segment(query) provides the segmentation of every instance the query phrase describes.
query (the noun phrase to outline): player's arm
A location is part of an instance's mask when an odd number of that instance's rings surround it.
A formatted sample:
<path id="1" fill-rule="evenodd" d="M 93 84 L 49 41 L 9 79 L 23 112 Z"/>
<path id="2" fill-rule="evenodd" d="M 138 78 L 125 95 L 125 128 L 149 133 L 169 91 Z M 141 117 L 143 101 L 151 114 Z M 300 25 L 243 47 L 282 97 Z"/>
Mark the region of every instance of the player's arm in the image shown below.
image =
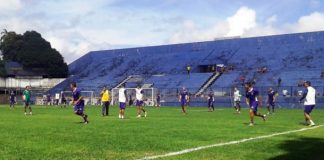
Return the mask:
<path id="1" fill-rule="evenodd" d="M 82 99 L 83 101 L 83 96 L 80 96 L 78 100 L 74 101 L 73 101 L 75 105 L 78 104 Z"/>
<path id="2" fill-rule="evenodd" d="M 276 102 L 277 94 L 274 94 L 273 101 L 274 102 Z"/>
<path id="3" fill-rule="evenodd" d="M 181 96 L 180 94 L 178 98 L 179 102 L 181 102 Z"/>
<path id="4" fill-rule="evenodd" d="M 299 101 L 301 103 L 306 97 L 308 93 L 308 90 L 306 89 L 303 94 Z"/>
<path id="5" fill-rule="evenodd" d="M 258 97 L 259 102 L 258 100 L 260 107 L 262 107 L 262 96 L 258 96 Z"/>
<path id="6" fill-rule="evenodd" d="M 124 95 L 126 99 L 126 102 L 128 102 L 128 96 L 127 96 L 127 93 L 126 90 L 124 91 Z M 126 103 L 127 104 L 127 103 Z"/>
<path id="7" fill-rule="evenodd" d="M 250 101 L 247 97 L 246 99 L 246 103 L 249 107 L 250 103 Z"/>

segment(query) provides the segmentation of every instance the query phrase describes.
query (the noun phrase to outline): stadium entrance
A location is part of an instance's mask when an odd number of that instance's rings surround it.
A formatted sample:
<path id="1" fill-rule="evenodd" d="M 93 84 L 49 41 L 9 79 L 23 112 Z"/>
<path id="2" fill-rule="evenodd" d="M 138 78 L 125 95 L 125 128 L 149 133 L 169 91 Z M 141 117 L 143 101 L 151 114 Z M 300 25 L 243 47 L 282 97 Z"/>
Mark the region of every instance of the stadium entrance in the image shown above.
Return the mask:
<path id="1" fill-rule="evenodd" d="M 210 73 L 214 72 L 219 71 L 219 72 L 223 70 L 224 66 L 223 64 L 209 64 L 207 65 L 199 65 L 198 67 L 199 73 Z"/>

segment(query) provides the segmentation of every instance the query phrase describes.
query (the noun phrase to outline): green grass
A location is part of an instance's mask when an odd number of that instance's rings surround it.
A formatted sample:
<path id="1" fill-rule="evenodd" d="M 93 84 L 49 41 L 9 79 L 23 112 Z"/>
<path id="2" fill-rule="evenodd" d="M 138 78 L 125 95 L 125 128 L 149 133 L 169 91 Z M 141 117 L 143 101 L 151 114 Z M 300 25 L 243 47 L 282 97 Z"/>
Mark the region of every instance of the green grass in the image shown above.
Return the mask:
<path id="1" fill-rule="evenodd" d="M 65 108 L 33 107 L 33 116 L 24 116 L 22 106 L 18 106 L 11 111 L 8 106 L 0 106 L 0 159 L 124 159 L 135 159 L 153 155 L 157 155 L 189 148 L 259 136 L 273 133 L 305 128 L 300 122 L 304 122 L 302 110 L 292 110 L 284 109 L 278 110 L 276 114 L 269 117 L 268 121 L 264 122 L 257 117 L 255 127 L 248 127 L 248 114 L 246 109 L 239 115 L 233 113 L 232 109 L 221 108 L 212 113 L 205 108 L 189 108 L 189 114 L 185 116 L 181 114 L 180 109 L 176 107 L 148 108 L 148 118 L 137 119 L 135 108 L 126 108 L 126 119 L 122 120 L 118 119 L 118 107 L 111 107 L 111 117 L 100 117 L 101 107 L 87 107 L 86 111 L 89 115 L 90 124 L 86 125 L 79 123 L 82 119 L 74 115 L 72 108 Z M 226 160 L 235 159 L 247 160 L 252 159 L 295 159 L 324 159 L 324 126 L 316 129 L 292 134 L 279 136 L 267 139 L 262 139 L 239 144 L 207 149 L 178 156 L 170 157 L 163 159 L 222 159 Z M 312 115 L 317 124 L 324 124 L 324 110 L 315 109 Z"/>

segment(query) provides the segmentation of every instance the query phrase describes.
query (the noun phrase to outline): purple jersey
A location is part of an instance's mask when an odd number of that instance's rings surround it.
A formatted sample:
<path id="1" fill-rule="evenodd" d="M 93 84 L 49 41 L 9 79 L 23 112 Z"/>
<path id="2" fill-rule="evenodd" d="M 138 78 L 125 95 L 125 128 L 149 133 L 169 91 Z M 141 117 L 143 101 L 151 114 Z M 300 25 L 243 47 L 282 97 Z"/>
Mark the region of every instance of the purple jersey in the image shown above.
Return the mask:
<path id="1" fill-rule="evenodd" d="M 258 101 L 259 92 L 256 90 L 252 88 L 251 90 L 246 92 L 246 98 L 249 99 L 250 104 L 251 104 Z"/>
<path id="2" fill-rule="evenodd" d="M 187 101 L 186 96 L 188 96 L 188 92 L 186 91 L 182 91 L 180 94 L 180 98 L 182 102 L 186 102 Z"/>
<path id="3" fill-rule="evenodd" d="M 73 100 L 76 101 L 81 97 L 81 90 L 77 88 L 72 92 Z M 78 104 L 75 105 L 84 105 L 84 100 L 80 100 Z"/>
<path id="4" fill-rule="evenodd" d="M 208 93 L 208 101 L 210 102 L 214 102 L 214 96 L 211 92 L 209 95 Z"/>
<path id="5" fill-rule="evenodd" d="M 10 101 L 15 101 L 15 93 L 12 92 L 10 95 Z"/>
<path id="6" fill-rule="evenodd" d="M 276 92 L 272 91 L 271 91 L 269 92 L 268 93 L 268 98 L 269 102 L 273 102 L 274 100 L 274 99 Z"/>

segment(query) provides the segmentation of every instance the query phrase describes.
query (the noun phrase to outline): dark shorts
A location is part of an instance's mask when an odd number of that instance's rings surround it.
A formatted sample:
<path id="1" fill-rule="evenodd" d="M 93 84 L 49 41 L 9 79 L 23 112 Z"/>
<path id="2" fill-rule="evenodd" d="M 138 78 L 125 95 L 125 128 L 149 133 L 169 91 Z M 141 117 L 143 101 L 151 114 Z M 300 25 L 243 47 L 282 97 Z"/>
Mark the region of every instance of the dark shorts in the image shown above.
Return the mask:
<path id="1" fill-rule="evenodd" d="M 258 106 L 259 103 L 255 101 L 256 102 L 252 102 L 250 105 L 250 109 L 255 113 L 257 112 Z"/>
<path id="2" fill-rule="evenodd" d="M 12 99 L 10 102 L 10 105 L 14 105 L 15 103 L 14 99 L 13 101 Z"/>
<path id="3" fill-rule="evenodd" d="M 138 107 L 143 106 L 144 102 L 145 101 L 136 100 L 136 106 L 140 106 Z"/>
<path id="4" fill-rule="evenodd" d="M 83 113 L 84 111 L 84 105 L 75 105 L 74 107 L 74 111 L 78 113 Z"/>
<path id="5" fill-rule="evenodd" d="M 187 106 L 187 101 L 185 100 L 181 100 L 180 104 L 181 102 L 181 106 Z"/>
<path id="6" fill-rule="evenodd" d="M 213 107 L 214 106 L 214 102 L 210 101 L 208 103 L 208 107 Z"/>
<path id="7" fill-rule="evenodd" d="M 304 108 L 304 112 L 308 114 L 310 114 L 314 108 L 316 106 L 314 105 L 305 105 Z"/>
<path id="8" fill-rule="evenodd" d="M 275 102 L 270 102 L 272 101 L 268 102 L 268 106 L 271 106 L 275 107 Z"/>
<path id="9" fill-rule="evenodd" d="M 26 106 L 30 106 L 30 101 L 24 101 L 24 105 Z"/>
<path id="10" fill-rule="evenodd" d="M 126 107 L 126 103 L 122 102 L 120 102 L 119 107 L 121 109 L 125 109 Z"/>

